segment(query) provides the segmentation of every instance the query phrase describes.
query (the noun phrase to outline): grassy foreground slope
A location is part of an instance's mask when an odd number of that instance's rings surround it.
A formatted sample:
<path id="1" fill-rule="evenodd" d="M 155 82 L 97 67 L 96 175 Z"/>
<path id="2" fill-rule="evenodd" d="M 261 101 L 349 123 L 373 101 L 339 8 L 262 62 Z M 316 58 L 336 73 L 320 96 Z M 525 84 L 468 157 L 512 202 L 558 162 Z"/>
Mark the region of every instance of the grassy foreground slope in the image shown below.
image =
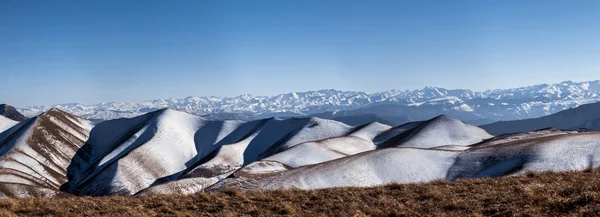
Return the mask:
<path id="1" fill-rule="evenodd" d="M 526 176 L 491 179 L 481 179 L 461 180 L 454 182 L 441 181 L 419 184 L 396 184 L 382 187 L 364 188 L 345 188 L 314 190 L 287 190 L 242 192 L 235 190 L 224 192 L 211 192 L 192 195 L 159 195 L 140 197 L 129 197 L 115 196 L 94 198 L 67 196 L 59 198 L 0 199 L 0 216 L 33 216 L 40 215 L 63 216 L 240 216 L 275 216 L 279 215 L 302 216 L 424 216 L 439 215 L 443 216 L 488 215 L 496 216 L 531 215 L 537 216 L 596 215 L 600 214 L 600 170 L 593 171 L 531 174 Z"/>

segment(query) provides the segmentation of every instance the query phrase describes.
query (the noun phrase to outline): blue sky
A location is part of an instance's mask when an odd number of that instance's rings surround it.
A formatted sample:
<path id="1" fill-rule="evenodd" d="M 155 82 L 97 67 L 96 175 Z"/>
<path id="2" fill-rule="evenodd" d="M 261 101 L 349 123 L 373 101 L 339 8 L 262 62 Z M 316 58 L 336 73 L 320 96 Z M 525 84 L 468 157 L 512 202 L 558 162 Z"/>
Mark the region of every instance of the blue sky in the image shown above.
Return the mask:
<path id="1" fill-rule="evenodd" d="M 355 1 L 351 0 L 227 1 L 58 1 L 0 0 L 0 101 L 18 106 L 47 105 L 70 102 L 91 103 L 114 101 L 134 101 L 159 98 L 195 96 L 234 96 L 242 94 L 271 95 L 285 92 L 313 90 L 330 88 L 373 92 L 391 89 L 413 89 L 431 86 L 480 90 L 515 87 L 568 80 L 580 81 L 600 79 L 600 1 L 537 1 L 529 0 L 507 1 L 481 0 L 463 1 Z"/>

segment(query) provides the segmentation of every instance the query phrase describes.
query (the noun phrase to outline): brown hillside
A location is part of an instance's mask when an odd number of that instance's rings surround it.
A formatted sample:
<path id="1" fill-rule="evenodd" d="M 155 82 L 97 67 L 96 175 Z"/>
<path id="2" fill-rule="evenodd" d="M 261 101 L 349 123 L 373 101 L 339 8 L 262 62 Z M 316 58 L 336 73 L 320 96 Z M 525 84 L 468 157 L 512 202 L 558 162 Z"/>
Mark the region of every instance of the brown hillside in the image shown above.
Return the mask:
<path id="1" fill-rule="evenodd" d="M 24 121 L 29 119 L 17 111 L 15 107 L 5 104 L 0 104 L 0 115 L 4 116 L 10 119 L 17 121 Z"/>
<path id="2" fill-rule="evenodd" d="M 600 171 L 530 174 L 526 176 L 491 179 L 475 179 L 452 182 L 441 181 L 421 184 L 398 184 L 381 187 L 367 188 L 346 188 L 315 190 L 308 191 L 302 190 L 258 191 L 244 193 L 237 191 L 203 193 L 192 195 L 160 195 L 141 197 L 132 197 L 114 196 L 98 198 L 66 196 L 61 198 L 11 199 L 0 199 L 0 216 L 150 216 L 332 216 L 492 216 L 566 216 L 597 215 L 600 209 L 600 172 Z"/>

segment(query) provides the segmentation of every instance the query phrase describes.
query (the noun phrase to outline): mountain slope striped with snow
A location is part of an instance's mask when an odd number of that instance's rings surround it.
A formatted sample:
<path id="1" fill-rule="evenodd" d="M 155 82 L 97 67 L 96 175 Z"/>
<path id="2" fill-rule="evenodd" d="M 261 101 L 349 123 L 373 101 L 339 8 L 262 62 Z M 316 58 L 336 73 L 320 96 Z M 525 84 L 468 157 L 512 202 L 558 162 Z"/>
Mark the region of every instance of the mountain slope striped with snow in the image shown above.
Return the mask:
<path id="1" fill-rule="evenodd" d="M 0 196 L 18 197 L 27 196 L 52 196 L 58 193 L 60 188 L 68 179 L 67 168 L 71 163 L 76 153 L 87 141 L 92 124 L 88 121 L 56 109 L 52 109 L 40 115 L 18 124 L 0 133 Z"/>
<path id="2" fill-rule="evenodd" d="M 547 129 L 493 136 L 482 129 L 445 115 L 395 126 L 374 122 L 357 126 L 351 126 L 338 121 L 313 117 L 291 118 L 271 118 L 255 120 L 211 120 L 195 115 L 171 109 L 160 109 L 135 117 L 110 120 L 94 125 L 89 121 L 57 109 L 53 109 L 19 123 L 0 116 L 0 124 L 6 128 L 0 134 L 0 197 L 38 197 L 53 196 L 63 192 L 79 195 L 139 195 L 176 193 L 187 194 L 210 190 L 222 190 L 233 186 L 244 190 L 290 188 L 312 189 L 351 186 L 374 186 L 397 182 L 402 183 L 421 182 L 442 179 L 453 180 L 463 178 L 497 177 L 523 174 L 529 171 L 550 171 L 583 170 L 600 166 L 600 134 L 596 131 Z M 578 117 L 595 118 L 596 109 L 583 109 Z M 578 120 L 593 126 L 596 120 Z"/>
<path id="3" fill-rule="evenodd" d="M 101 123 L 92 130 L 89 141 L 79 154 L 82 160 L 75 159 L 70 169 L 72 176 L 65 188 L 69 192 L 87 195 L 109 195 L 113 194 L 132 195 L 146 188 L 182 177 L 200 177 L 211 178 L 232 172 L 246 164 L 278 151 L 288 149 L 299 143 L 341 135 L 350 130 L 350 126 L 338 122 L 314 118 L 290 119 L 269 119 L 249 122 L 235 121 L 210 121 L 200 117 L 169 109 L 164 109 L 131 119 L 118 119 Z"/>

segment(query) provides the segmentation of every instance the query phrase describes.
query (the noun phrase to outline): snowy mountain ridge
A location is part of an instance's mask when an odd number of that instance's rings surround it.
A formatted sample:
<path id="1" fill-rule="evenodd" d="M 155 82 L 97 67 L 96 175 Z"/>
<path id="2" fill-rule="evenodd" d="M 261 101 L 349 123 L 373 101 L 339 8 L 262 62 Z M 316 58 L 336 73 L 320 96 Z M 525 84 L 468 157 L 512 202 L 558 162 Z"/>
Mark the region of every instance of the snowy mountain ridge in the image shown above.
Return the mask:
<path id="1" fill-rule="evenodd" d="M 564 111 L 545 117 L 556 121 L 541 121 L 543 129 L 494 136 L 483 129 L 446 115 L 396 126 L 375 122 L 354 126 L 339 121 L 315 117 L 289 118 L 270 118 L 250 121 L 230 120 L 213 120 L 171 109 L 162 109 L 136 117 L 110 120 L 96 124 L 55 108 L 25 121 L 17 122 L 0 115 L 0 125 L 5 129 L 0 134 L 0 197 L 52 197 L 66 193 L 86 196 L 176 194 L 192 194 L 204 191 L 218 191 L 234 188 L 242 190 L 291 188 L 312 189 L 339 187 L 365 187 L 396 183 L 414 183 L 444 179 L 450 181 L 467 178 L 490 178 L 526 174 L 530 172 L 559 171 L 578 171 L 600 167 L 600 132 L 593 126 L 597 117 L 599 102 Z M 591 122 L 592 129 L 559 129 L 546 127 L 586 125 Z"/>
<path id="2" fill-rule="evenodd" d="M 276 116 L 302 116 L 331 111 L 339 111 L 355 109 L 384 104 L 404 105 L 414 107 L 426 107 L 436 109 L 441 113 L 448 111 L 457 111 L 471 113 L 483 119 L 500 120 L 508 120 L 540 117 L 585 104 L 600 101 L 600 80 L 580 82 L 567 81 L 556 84 L 544 84 L 518 88 L 490 90 L 479 92 L 466 89 L 449 89 L 433 87 L 427 87 L 417 90 L 392 90 L 375 93 L 369 93 L 357 91 L 342 91 L 331 89 L 303 92 L 295 92 L 270 96 L 254 96 L 246 94 L 235 97 L 189 97 L 182 99 L 164 99 L 127 103 L 117 102 L 86 105 L 75 103 L 46 106 L 34 106 L 17 110 L 30 118 L 54 107 L 87 119 L 107 120 L 125 117 L 133 117 L 163 108 L 170 108 L 198 115 L 215 114 L 219 113 L 245 115 L 255 119 Z"/>

